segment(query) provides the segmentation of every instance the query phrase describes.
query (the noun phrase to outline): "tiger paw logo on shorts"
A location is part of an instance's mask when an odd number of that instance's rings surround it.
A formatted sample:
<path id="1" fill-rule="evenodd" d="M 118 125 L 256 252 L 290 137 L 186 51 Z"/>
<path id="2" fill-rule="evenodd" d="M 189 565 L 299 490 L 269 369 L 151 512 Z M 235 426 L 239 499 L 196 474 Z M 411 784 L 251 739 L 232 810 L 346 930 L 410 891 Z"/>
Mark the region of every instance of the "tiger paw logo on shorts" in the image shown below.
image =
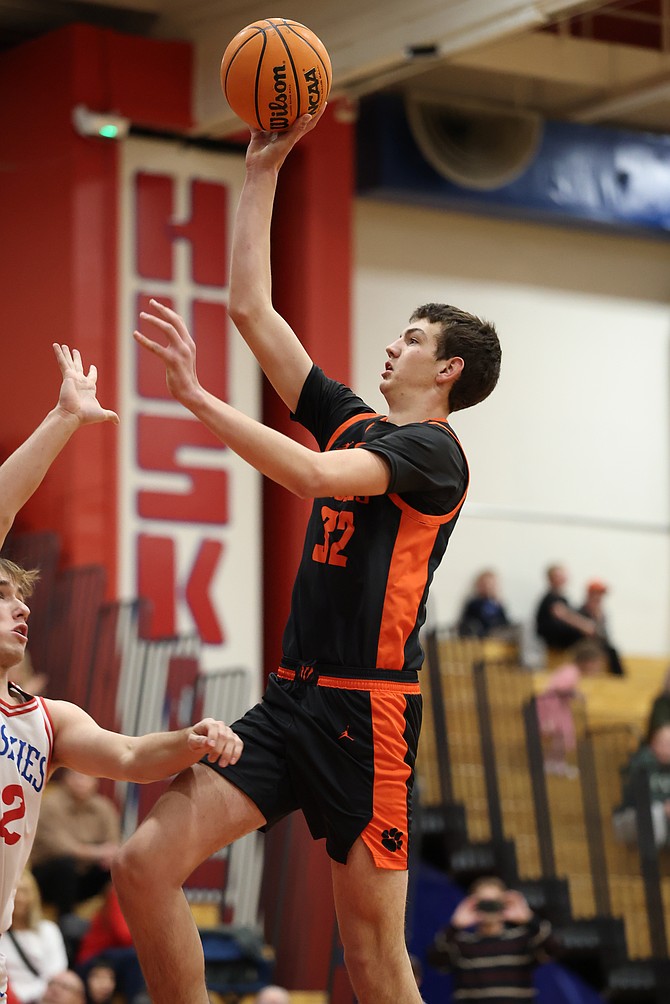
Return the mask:
<path id="1" fill-rule="evenodd" d="M 394 852 L 400 850 L 403 844 L 403 832 L 394 827 L 390 827 L 382 832 L 382 845 L 388 850 Z"/>

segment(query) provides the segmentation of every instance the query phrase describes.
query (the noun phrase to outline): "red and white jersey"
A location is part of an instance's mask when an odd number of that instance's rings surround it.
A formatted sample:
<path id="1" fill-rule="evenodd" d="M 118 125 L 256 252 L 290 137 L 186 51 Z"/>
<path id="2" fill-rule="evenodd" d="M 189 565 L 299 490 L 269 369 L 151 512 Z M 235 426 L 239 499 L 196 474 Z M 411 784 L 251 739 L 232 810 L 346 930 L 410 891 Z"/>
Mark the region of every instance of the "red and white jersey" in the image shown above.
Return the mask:
<path id="1" fill-rule="evenodd" d="M 42 795 L 45 789 L 53 748 L 53 727 L 42 698 L 28 696 L 10 682 L 9 687 L 17 697 L 25 700 L 23 704 L 11 705 L 0 700 L 0 932 L 10 928 L 16 887 L 31 852 L 37 825 Z"/>

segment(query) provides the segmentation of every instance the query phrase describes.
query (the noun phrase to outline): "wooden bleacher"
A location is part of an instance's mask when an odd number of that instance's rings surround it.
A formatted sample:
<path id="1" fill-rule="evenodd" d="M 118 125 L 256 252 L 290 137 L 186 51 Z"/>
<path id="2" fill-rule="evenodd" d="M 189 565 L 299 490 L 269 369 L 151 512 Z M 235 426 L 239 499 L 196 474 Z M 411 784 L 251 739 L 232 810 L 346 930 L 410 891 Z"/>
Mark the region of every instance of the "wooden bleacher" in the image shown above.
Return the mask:
<path id="1" fill-rule="evenodd" d="M 550 671 L 530 672 L 511 662 L 509 646 L 488 648 L 477 640 L 445 638 L 439 640 L 439 658 L 446 713 L 454 799 L 466 805 L 469 839 L 476 841 L 490 839 L 490 833 L 476 705 L 471 667 L 474 661 L 485 660 L 504 833 L 515 842 L 520 878 L 540 878 L 540 861 L 521 710 L 532 694 L 542 691 Z M 621 796 L 620 769 L 643 735 L 650 704 L 661 689 L 669 659 L 634 656 L 625 658 L 626 677 L 602 676 L 585 679 L 581 687 L 585 700 L 575 705 L 578 733 L 583 736 L 588 728 L 592 740 L 612 916 L 624 919 L 629 953 L 633 959 L 650 955 L 650 938 L 637 850 L 615 841 L 610 817 Z M 548 775 L 547 782 L 557 874 L 568 879 L 574 917 L 593 917 L 596 906 L 580 780 Z M 439 805 L 440 795 L 430 689 L 424 677 L 424 722 L 417 766 L 423 805 Z M 670 861 L 662 862 L 664 900 L 670 912 Z"/>

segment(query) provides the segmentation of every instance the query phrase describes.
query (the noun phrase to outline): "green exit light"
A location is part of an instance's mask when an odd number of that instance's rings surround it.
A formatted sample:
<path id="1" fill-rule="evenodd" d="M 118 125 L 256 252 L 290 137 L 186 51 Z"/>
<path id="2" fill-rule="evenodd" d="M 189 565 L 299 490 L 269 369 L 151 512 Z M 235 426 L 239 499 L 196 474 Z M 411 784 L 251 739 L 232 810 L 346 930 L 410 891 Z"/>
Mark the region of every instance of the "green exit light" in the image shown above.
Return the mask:
<path id="1" fill-rule="evenodd" d="M 113 139 L 118 138 L 119 130 L 117 126 L 113 124 L 105 124 L 99 128 L 99 134 L 101 137 Z"/>

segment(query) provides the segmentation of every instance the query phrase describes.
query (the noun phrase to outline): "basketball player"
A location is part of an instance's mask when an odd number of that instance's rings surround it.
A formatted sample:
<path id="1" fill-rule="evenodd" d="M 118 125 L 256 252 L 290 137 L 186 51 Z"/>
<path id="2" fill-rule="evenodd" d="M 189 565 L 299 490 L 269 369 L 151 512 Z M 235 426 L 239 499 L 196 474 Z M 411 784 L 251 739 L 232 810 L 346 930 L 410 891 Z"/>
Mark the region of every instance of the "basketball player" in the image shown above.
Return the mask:
<path id="1" fill-rule="evenodd" d="M 229 313 L 292 415 L 313 433 L 320 451 L 311 450 L 243 415 L 202 389 L 196 374 L 194 342 L 178 314 L 154 301 L 141 321 L 159 340 L 137 331 L 134 338 L 165 363 L 170 392 L 245 461 L 300 497 L 314 499 L 279 668 L 271 677 L 263 701 L 233 726 L 246 742 L 241 763 L 213 770 L 200 763 L 181 774 L 122 850 L 112 871 L 154 1003 L 206 1004 L 201 951 L 181 885 L 196 865 L 220 846 L 300 808 L 314 836 L 327 838 L 338 921 L 349 975 L 359 1004 L 412 1004 L 421 1000 L 405 945 L 404 929 L 410 804 L 421 714 L 418 674 L 423 657 L 418 639 L 429 585 L 467 493 L 468 471 L 464 454 L 446 419 L 450 412 L 482 401 L 498 382 L 501 349 L 493 326 L 453 307 L 432 303 L 416 310 L 407 326 L 387 347 L 381 385 L 389 415 L 378 415 L 348 388 L 327 378 L 315 365 L 289 325 L 273 308 L 271 297 L 270 226 L 278 171 L 290 149 L 319 119 L 306 117 L 282 135 L 252 132 L 233 242 Z"/>
<path id="2" fill-rule="evenodd" d="M 0 855 L 0 933 L 11 926 L 15 890 L 32 848 L 43 790 L 52 771 L 62 765 L 84 773 L 135 782 L 147 782 L 172 775 L 206 755 L 225 765 L 237 761 L 243 744 L 227 726 L 208 718 L 180 731 L 136 737 L 124 736 L 101 729 L 83 710 L 69 703 L 27 695 L 10 681 L 12 671 L 22 661 L 27 643 L 29 610 L 27 601 L 37 574 L 0 557 Z M 96 398 L 96 372 L 94 367 L 85 375 L 78 352 L 56 344 L 55 351 L 61 369 L 62 382 L 58 403 L 37 429 L 0 467 L 0 547 L 18 511 L 40 484 L 53 460 L 80 426 L 104 421 L 119 422 L 115 413 L 102 408 Z M 0 1001 L 7 992 L 4 957 L 0 956 Z"/>

